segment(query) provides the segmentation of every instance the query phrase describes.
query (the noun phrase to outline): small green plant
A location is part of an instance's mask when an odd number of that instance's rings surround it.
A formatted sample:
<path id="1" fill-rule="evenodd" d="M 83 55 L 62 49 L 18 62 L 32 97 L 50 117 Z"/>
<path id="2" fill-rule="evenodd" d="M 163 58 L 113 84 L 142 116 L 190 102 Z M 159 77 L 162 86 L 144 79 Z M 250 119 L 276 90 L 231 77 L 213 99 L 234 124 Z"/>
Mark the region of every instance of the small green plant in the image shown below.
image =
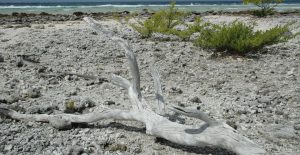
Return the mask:
<path id="1" fill-rule="evenodd" d="M 65 112 L 68 113 L 74 113 L 72 112 L 76 111 L 75 101 L 71 100 L 67 100 L 65 103 Z"/>
<path id="2" fill-rule="evenodd" d="M 254 9 L 253 14 L 259 17 L 265 17 L 265 16 L 274 14 L 274 8 L 279 4 L 283 2 L 283 0 L 243 0 L 244 5 L 245 4 L 249 4 L 250 3 L 255 5 L 259 7 L 261 9 L 259 10 L 255 10 Z"/>
<path id="3" fill-rule="evenodd" d="M 290 23 L 283 26 L 277 26 L 268 30 L 264 31 L 254 31 L 254 26 L 252 25 L 249 26 L 242 22 L 236 21 L 228 25 L 224 24 L 222 25 L 210 24 L 210 26 L 203 29 L 200 36 L 196 41 L 196 45 L 206 48 L 210 48 L 215 50 L 217 52 L 228 51 L 226 52 L 243 55 L 249 52 L 252 52 L 260 49 L 267 45 L 269 45 L 288 40 L 295 35 L 286 35 L 289 31 L 289 26 L 292 24 Z"/>
<path id="4" fill-rule="evenodd" d="M 210 26 L 211 24 L 208 22 L 203 22 L 200 17 L 196 18 L 193 24 L 189 25 L 187 25 L 187 29 L 183 30 L 172 30 L 172 34 L 173 34 L 181 38 L 181 39 L 186 41 L 189 40 L 191 35 L 198 32 L 202 32 L 202 30 L 206 27 Z"/>
<path id="5" fill-rule="evenodd" d="M 149 37 L 155 32 L 166 34 L 172 34 L 174 30 L 174 27 L 178 25 L 183 23 L 183 21 L 184 13 L 179 11 L 178 10 L 175 6 L 175 4 L 173 1 L 168 9 L 158 11 L 151 17 L 145 21 L 144 22 L 140 22 L 137 24 L 133 24 L 131 25 L 134 29 L 140 33 L 142 37 L 146 38 Z"/>

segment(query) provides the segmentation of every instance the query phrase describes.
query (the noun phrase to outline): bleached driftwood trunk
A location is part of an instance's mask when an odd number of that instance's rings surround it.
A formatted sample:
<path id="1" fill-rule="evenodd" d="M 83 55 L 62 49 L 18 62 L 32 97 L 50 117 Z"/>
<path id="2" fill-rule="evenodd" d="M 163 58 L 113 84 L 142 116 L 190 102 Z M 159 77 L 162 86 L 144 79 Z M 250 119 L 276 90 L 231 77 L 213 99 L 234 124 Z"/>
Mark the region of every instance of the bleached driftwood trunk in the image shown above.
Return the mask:
<path id="1" fill-rule="evenodd" d="M 53 127 L 60 129 L 70 127 L 74 123 L 90 123 L 105 119 L 130 120 L 142 122 L 146 125 L 146 132 L 147 134 L 163 138 L 172 142 L 189 146 L 200 146 L 198 147 L 210 146 L 223 148 L 234 152 L 241 155 L 254 155 L 263 154 L 266 152 L 249 139 L 241 135 L 234 129 L 225 123 L 219 122 L 211 118 L 206 114 L 199 111 L 172 106 L 168 107 L 168 109 L 173 111 L 190 117 L 194 117 L 200 119 L 205 122 L 198 128 L 170 121 L 164 116 L 166 108 L 165 108 L 161 85 L 158 72 L 153 66 L 151 70 L 156 90 L 157 112 L 154 112 L 150 106 L 143 98 L 140 89 L 140 76 L 137 61 L 130 47 L 126 41 L 121 38 L 114 36 L 105 28 L 91 18 L 87 17 L 83 19 L 95 30 L 111 39 L 121 46 L 125 51 L 126 56 L 129 62 L 130 71 L 133 79 L 131 82 L 124 78 L 113 74 L 112 81 L 114 84 L 127 90 L 129 98 L 132 104 L 132 108 L 129 110 L 121 110 L 111 109 L 103 107 L 102 111 L 97 111 L 92 113 L 80 115 L 66 114 L 53 115 L 41 114 L 21 114 L 2 105 L 0 107 L 0 114 L 4 115 L 17 120 L 26 120 L 50 123 Z"/>

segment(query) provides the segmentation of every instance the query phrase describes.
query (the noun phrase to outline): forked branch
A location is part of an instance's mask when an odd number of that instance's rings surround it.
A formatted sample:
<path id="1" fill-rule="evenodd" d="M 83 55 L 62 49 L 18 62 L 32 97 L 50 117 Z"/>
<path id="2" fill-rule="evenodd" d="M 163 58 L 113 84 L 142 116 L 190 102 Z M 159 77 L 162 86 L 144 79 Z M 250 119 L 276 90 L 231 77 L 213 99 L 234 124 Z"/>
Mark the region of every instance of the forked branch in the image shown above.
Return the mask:
<path id="1" fill-rule="evenodd" d="M 126 78 L 114 75 L 112 82 L 117 85 L 127 90 L 129 98 L 132 104 L 132 108 L 129 110 L 119 110 L 102 107 L 102 110 L 80 115 L 66 114 L 51 115 L 43 114 L 22 114 L 10 109 L 4 105 L 0 105 L 0 114 L 4 115 L 13 119 L 20 120 L 26 120 L 42 122 L 48 122 L 54 127 L 61 129 L 70 127 L 74 123 L 90 123 L 105 119 L 109 119 L 130 120 L 142 122 L 146 125 L 146 132 L 147 134 L 163 138 L 172 142 L 184 145 L 201 147 L 208 146 L 218 147 L 226 149 L 240 155 L 253 155 L 264 154 L 265 150 L 262 149 L 252 141 L 238 133 L 238 132 L 225 123 L 219 122 L 211 118 L 206 114 L 201 112 L 174 106 L 170 108 L 171 110 L 184 115 L 197 118 L 202 120 L 205 122 L 195 127 L 174 122 L 173 122 L 151 110 L 141 95 L 140 88 L 140 78 L 137 61 L 130 47 L 126 41 L 118 37 L 114 37 L 112 33 L 94 20 L 86 17 L 84 19 L 91 27 L 115 41 L 125 50 L 133 79 L 131 84 Z M 152 69 L 152 73 L 154 80 L 156 92 L 157 107 L 159 113 L 163 113 L 165 108 L 158 71 L 156 69 Z"/>

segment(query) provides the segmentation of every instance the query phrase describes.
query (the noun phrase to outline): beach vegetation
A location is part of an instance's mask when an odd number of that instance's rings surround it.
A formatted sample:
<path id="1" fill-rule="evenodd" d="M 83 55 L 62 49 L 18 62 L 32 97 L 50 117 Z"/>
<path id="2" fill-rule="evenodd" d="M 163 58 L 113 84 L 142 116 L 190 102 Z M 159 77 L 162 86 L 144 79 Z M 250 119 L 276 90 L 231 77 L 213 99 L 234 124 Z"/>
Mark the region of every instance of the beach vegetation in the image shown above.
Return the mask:
<path id="1" fill-rule="evenodd" d="M 185 24 L 187 28 L 183 30 L 178 30 L 176 29 L 172 30 L 172 34 L 177 36 L 181 38 L 182 40 L 187 41 L 189 40 L 191 36 L 195 33 L 202 32 L 203 29 L 210 26 L 211 24 L 208 22 L 203 22 L 203 20 L 199 17 L 197 17 L 193 23 L 194 24 Z"/>
<path id="2" fill-rule="evenodd" d="M 184 19 L 185 13 L 178 10 L 175 5 L 175 2 L 172 2 L 170 6 L 167 9 L 161 10 L 155 13 L 148 19 L 143 22 L 140 21 L 136 24 L 131 24 L 131 25 L 136 31 L 140 33 L 140 34 L 143 38 L 147 38 L 151 36 L 154 32 L 165 34 L 171 34 L 174 32 L 174 28 L 179 25 L 184 23 Z"/>
<path id="3" fill-rule="evenodd" d="M 74 14 L 72 15 L 79 16 L 83 16 L 85 14 L 83 12 L 77 11 L 72 13 Z"/>
<path id="4" fill-rule="evenodd" d="M 67 100 L 65 103 L 65 112 L 68 113 L 72 113 L 76 110 L 75 101 L 71 100 Z"/>
<path id="5" fill-rule="evenodd" d="M 266 45 L 270 45 L 285 41 L 294 37 L 295 35 L 290 34 L 289 27 L 292 23 L 287 24 L 282 26 L 277 26 L 265 31 L 261 30 L 255 31 L 254 29 L 254 25 L 246 25 L 245 23 L 238 21 L 234 21 L 233 23 L 220 25 L 214 24 L 210 24 L 210 26 L 202 29 L 200 36 L 195 42 L 196 45 L 206 48 L 212 49 L 216 52 L 225 52 L 235 54 L 244 55 L 250 52 L 254 52 L 259 50 L 266 46 Z"/>
<path id="6" fill-rule="evenodd" d="M 50 14 L 45 12 L 41 12 L 40 15 L 43 16 L 49 16 Z"/>
<path id="7" fill-rule="evenodd" d="M 259 10 L 255 10 L 253 11 L 253 15 L 255 15 L 259 17 L 264 17 L 268 15 L 271 15 L 275 13 L 274 8 L 279 4 L 283 2 L 283 0 L 243 0 L 243 3 L 246 4 L 253 4 L 259 7 L 260 8 Z"/>

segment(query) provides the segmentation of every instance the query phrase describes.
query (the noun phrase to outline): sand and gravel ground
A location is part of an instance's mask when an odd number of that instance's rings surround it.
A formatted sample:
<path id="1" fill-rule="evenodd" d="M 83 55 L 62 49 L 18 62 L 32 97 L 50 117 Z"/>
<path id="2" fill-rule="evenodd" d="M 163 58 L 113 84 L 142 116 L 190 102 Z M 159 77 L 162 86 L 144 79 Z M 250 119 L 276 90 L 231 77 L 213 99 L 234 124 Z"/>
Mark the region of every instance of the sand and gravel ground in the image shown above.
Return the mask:
<path id="1" fill-rule="evenodd" d="M 141 74 L 142 93 L 149 102 L 154 100 L 153 82 L 149 72 L 149 65 L 153 63 L 158 67 L 160 72 L 167 104 L 174 104 L 187 107 L 192 106 L 200 106 L 203 111 L 220 120 L 226 121 L 241 133 L 257 143 L 271 154 L 300 154 L 299 144 L 300 140 L 300 36 L 287 42 L 267 47 L 264 53 L 257 54 L 255 58 L 230 56 L 214 58 L 211 52 L 194 46 L 191 42 L 173 41 L 161 41 L 150 39 L 140 39 L 137 33 L 128 26 L 112 20 L 99 21 L 112 29 L 120 36 L 128 40 L 136 55 L 140 66 Z M 111 84 L 109 79 L 113 73 L 129 78 L 126 59 L 122 50 L 106 37 L 98 35 L 82 22 L 78 21 L 67 21 L 59 24 L 51 23 L 20 28 L 0 28 L 0 55 L 4 60 L 0 62 L 0 104 L 7 104 L 24 113 L 36 113 L 57 114 L 65 111 L 65 103 L 71 101 L 82 108 L 75 113 L 87 113 L 98 109 L 103 105 L 111 108 L 128 109 L 130 105 L 125 91 Z M 79 152 L 87 154 L 147 154 L 151 155 L 166 154 L 226 154 L 217 149 L 205 148 L 183 147 L 145 134 L 145 128 L 142 123 L 123 121 L 105 120 L 92 124 L 75 127 L 69 130 L 59 131 L 43 123 L 15 121 L 8 118 L 0 117 L 0 154 L 75 154 Z M 205 16 L 203 19 L 218 23 L 233 21 L 237 18 L 250 23 L 257 22 L 257 29 L 264 29 L 294 20 L 299 22 L 300 16 L 271 17 L 264 19 L 257 19 L 245 16 Z M 176 122 L 196 125 L 200 121 L 176 115 Z M 74 75 L 67 75 L 62 73 L 74 73 L 101 77 L 96 80 L 90 80 Z M 18 61 L 19 55 L 28 59 L 22 62 Z"/>

